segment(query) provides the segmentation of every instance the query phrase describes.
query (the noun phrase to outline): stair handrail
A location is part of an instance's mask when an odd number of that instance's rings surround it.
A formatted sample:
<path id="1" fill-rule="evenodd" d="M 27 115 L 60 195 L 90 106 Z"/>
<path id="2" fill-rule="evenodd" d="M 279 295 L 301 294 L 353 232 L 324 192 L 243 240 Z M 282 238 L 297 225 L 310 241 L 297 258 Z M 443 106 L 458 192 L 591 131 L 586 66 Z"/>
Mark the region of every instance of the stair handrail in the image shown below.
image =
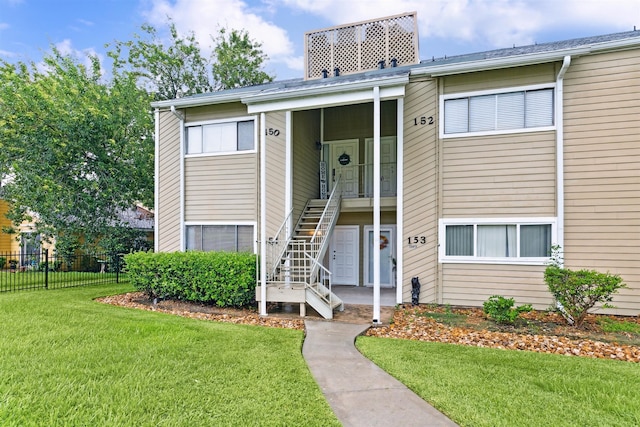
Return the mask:
<path id="1" fill-rule="evenodd" d="M 336 209 L 339 204 L 341 200 L 341 190 L 337 191 L 341 184 L 341 175 L 339 175 L 334 185 L 331 193 L 317 226 L 311 239 L 311 242 L 314 242 L 318 236 L 320 231 L 329 228 L 324 226 L 325 222 L 330 223 L 334 218 Z M 331 217 L 327 218 L 327 215 L 330 211 Z"/>
<path id="2" fill-rule="evenodd" d="M 329 270 L 310 254 L 306 251 L 304 251 L 305 257 L 309 258 L 315 267 L 314 269 L 315 273 L 313 274 L 317 274 L 319 269 L 323 270 L 325 274 L 328 274 L 329 278 L 329 288 L 328 286 L 329 293 L 329 297 L 328 299 L 320 294 L 318 291 L 314 290 L 321 298 L 328 301 L 331 307 L 332 301 L 332 296 L 333 296 L 331 287 L 332 285 L 332 279 L 331 281 L 332 272 Z M 307 287 L 313 289 L 313 284 L 312 286 L 313 279 L 312 275 L 309 279 L 309 283 L 307 283 Z M 322 285 L 324 286 L 324 282 Z"/>
<path id="3" fill-rule="evenodd" d="M 274 237 L 267 241 L 270 250 L 268 251 L 269 255 L 267 258 L 267 271 L 271 273 L 271 276 L 275 275 L 279 262 L 284 254 L 291 238 L 292 232 L 287 226 L 293 213 L 293 207 L 284 220 Z M 273 249 L 274 244 L 276 246 L 280 246 L 278 250 Z"/>
<path id="4" fill-rule="evenodd" d="M 324 255 L 328 246 L 329 236 L 336 224 L 341 200 L 341 180 L 339 175 L 335 182 L 329 198 L 316 228 L 310 242 L 312 246 L 311 248 L 315 262 L 312 267 L 309 276 L 310 283 L 317 273 L 319 266 L 323 265 L 319 262 Z M 315 240 L 321 237 L 319 242 Z M 316 247 L 314 251 L 314 246 Z"/>

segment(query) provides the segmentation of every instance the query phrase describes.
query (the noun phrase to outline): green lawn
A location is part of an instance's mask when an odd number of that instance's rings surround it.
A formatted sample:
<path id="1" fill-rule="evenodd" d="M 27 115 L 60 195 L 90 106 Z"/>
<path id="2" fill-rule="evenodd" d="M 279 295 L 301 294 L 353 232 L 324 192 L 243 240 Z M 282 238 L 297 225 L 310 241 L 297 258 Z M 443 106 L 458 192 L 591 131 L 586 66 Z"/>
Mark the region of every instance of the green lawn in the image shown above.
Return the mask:
<path id="1" fill-rule="evenodd" d="M 129 285 L 101 285 L 89 287 L 0 294 L 0 426 L 201 426 L 224 425 L 339 425 L 301 356 L 302 332 L 298 331 L 200 321 L 164 314 L 105 305 L 91 300 L 99 296 L 130 291 Z"/>
<path id="2" fill-rule="evenodd" d="M 366 337 L 358 337 L 357 344 L 359 350 L 422 397 L 462 426 L 618 426 L 640 426 L 640 365 L 635 363 L 472 347 L 436 343 Z"/>

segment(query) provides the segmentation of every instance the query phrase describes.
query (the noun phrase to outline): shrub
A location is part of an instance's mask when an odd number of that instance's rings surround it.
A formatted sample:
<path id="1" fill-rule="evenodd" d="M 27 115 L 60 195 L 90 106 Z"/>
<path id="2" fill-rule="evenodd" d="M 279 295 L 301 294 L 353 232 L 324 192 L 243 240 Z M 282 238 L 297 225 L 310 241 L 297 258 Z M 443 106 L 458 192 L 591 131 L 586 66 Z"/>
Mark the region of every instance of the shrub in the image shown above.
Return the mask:
<path id="1" fill-rule="evenodd" d="M 513 298 L 507 298 L 497 295 L 493 295 L 488 300 L 483 303 L 483 311 L 488 317 L 498 323 L 505 324 L 513 324 L 521 313 L 532 311 L 532 306 L 528 304 L 517 307 L 514 307 L 515 301 Z"/>
<path id="2" fill-rule="evenodd" d="M 194 302 L 211 303 L 221 307 L 229 306 L 238 307 L 252 305 L 255 301 L 256 273 L 256 255 L 248 253 L 222 252 L 185 252 L 163 253 L 139 252 L 125 255 L 124 259 L 129 280 L 135 288 L 146 293 L 151 298 L 171 298 Z"/>
<path id="3" fill-rule="evenodd" d="M 558 308 L 569 324 L 579 327 L 583 322 L 589 310 L 597 304 L 602 302 L 602 308 L 612 308 L 611 302 L 615 293 L 627 286 L 619 275 L 583 269 L 575 271 L 555 265 L 549 265 L 544 271 L 544 278 L 549 290 L 559 304 Z"/>
<path id="4" fill-rule="evenodd" d="M 6 263 L 6 261 L 7 261 L 5 257 L 0 257 L 0 269 L 3 269 L 5 267 Z"/>

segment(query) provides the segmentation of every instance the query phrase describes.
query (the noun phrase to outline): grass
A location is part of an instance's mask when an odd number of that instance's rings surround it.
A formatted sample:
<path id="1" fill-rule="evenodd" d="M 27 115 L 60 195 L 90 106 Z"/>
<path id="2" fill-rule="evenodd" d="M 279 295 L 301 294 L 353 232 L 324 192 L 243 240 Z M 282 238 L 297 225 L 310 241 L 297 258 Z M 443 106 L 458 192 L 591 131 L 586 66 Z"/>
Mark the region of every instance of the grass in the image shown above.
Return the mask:
<path id="1" fill-rule="evenodd" d="M 360 351 L 415 392 L 462 426 L 640 426 L 640 390 L 636 385 L 640 383 L 640 366 L 634 363 L 472 347 L 435 343 L 372 337 L 359 337 L 356 344 Z"/>
<path id="2" fill-rule="evenodd" d="M 604 317 L 598 321 L 603 331 L 608 332 L 615 333 L 620 332 L 634 334 L 640 334 L 640 324 L 634 322 L 624 321 L 616 321 L 606 317 Z"/>
<path id="3" fill-rule="evenodd" d="M 231 425 L 339 425 L 301 356 L 302 332 L 298 331 L 200 321 L 164 314 L 105 305 L 91 300 L 99 296 L 132 291 L 128 285 L 101 285 L 92 287 L 0 294 L 0 426 L 192 426 Z"/>

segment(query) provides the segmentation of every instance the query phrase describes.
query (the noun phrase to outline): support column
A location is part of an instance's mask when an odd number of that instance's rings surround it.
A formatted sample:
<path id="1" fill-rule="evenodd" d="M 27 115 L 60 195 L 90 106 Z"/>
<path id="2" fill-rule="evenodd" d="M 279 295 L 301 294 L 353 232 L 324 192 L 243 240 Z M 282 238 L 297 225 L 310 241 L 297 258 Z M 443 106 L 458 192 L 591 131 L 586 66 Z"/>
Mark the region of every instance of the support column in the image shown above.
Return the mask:
<path id="1" fill-rule="evenodd" d="M 380 158 L 380 143 L 381 133 L 380 126 L 381 122 L 380 113 L 380 87 L 373 87 L 373 191 L 373 319 L 373 323 L 377 324 L 381 323 L 380 306 L 380 226 L 380 210 L 381 206 L 380 193 L 380 179 L 381 175 Z"/>
<path id="2" fill-rule="evenodd" d="M 267 287 L 266 279 L 267 275 L 266 250 L 266 241 L 267 237 L 266 228 L 266 113 L 260 113 L 260 174 L 260 222 L 260 281 L 261 285 L 260 290 L 261 295 L 260 308 L 260 315 L 267 316 Z"/>
<path id="3" fill-rule="evenodd" d="M 286 111 L 285 114 L 285 213 L 285 218 L 289 218 L 286 225 L 286 233 L 287 237 L 291 234 L 293 226 L 293 217 L 290 215 L 293 207 L 293 194 L 292 190 L 293 186 L 292 176 L 293 172 L 293 155 L 292 151 L 293 147 L 292 134 L 292 111 Z"/>
<path id="4" fill-rule="evenodd" d="M 404 239 L 403 224 L 404 212 L 403 208 L 404 190 L 403 185 L 404 153 L 404 98 L 397 98 L 397 155 L 396 180 L 397 184 L 396 199 L 396 275 L 396 304 L 402 304 L 403 292 L 403 247 Z"/>
<path id="5" fill-rule="evenodd" d="M 287 239 L 291 236 L 293 227 L 293 219 L 291 214 L 293 206 L 293 196 L 292 189 L 293 185 L 292 180 L 293 166 L 292 143 L 292 112 L 289 110 L 285 112 L 285 205 L 284 214 L 286 219 L 285 230 L 285 235 Z M 289 271 L 290 261 L 288 257 L 285 262 L 286 271 L 285 276 L 285 287 L 290 288 L 290 269 Z M 302 305 L 301 306 L 301 310 L 303 310 Z"/>

